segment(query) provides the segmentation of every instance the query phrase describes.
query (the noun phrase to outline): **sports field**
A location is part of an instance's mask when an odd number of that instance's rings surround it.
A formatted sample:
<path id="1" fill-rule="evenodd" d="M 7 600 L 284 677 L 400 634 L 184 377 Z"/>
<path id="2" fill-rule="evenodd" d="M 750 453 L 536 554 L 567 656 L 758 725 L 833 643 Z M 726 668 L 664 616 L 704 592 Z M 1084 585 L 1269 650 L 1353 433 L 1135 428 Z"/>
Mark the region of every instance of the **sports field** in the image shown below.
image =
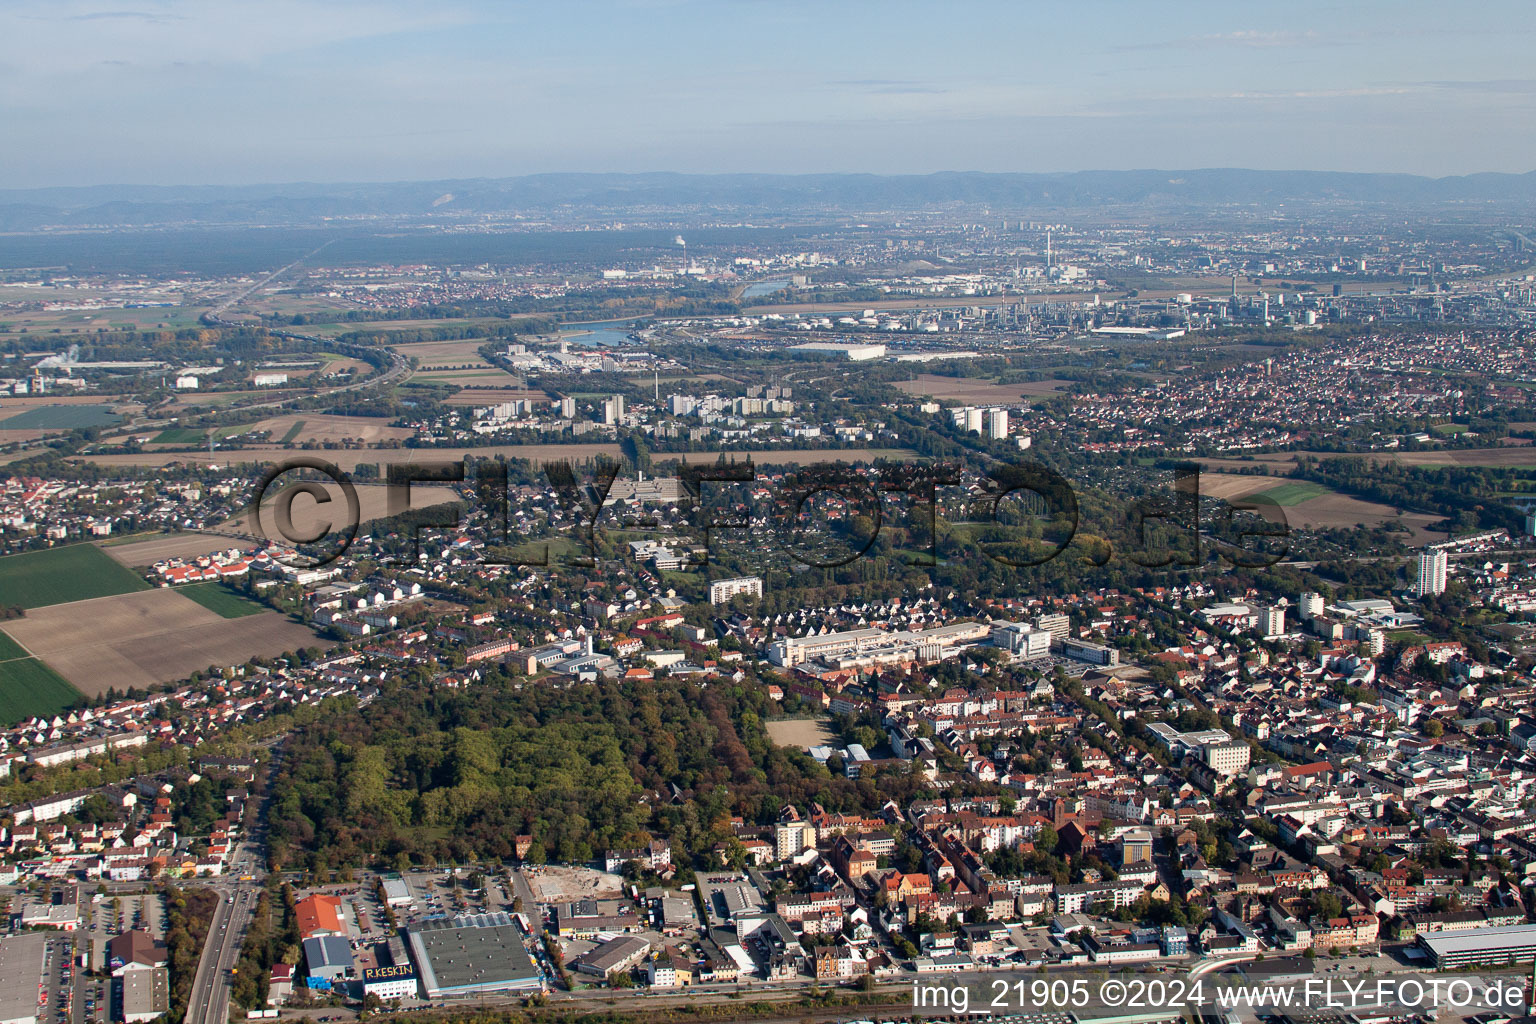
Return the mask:
<path id="1" fill-rule="evenodd" d="M 206 582 L 176 588 L 176 592 L 225 619 L 232 619 L 263 613 L 271 609 L 238 593 L 218 582 Z"/>
<path id="2" fill-rule="evenodd" d="M 149 589 L 146 581 L 104 553 L 96 545 L 83 543 L 0 557 L 0 592 L 6 603 L 32 609 L 58 604 Z"/>

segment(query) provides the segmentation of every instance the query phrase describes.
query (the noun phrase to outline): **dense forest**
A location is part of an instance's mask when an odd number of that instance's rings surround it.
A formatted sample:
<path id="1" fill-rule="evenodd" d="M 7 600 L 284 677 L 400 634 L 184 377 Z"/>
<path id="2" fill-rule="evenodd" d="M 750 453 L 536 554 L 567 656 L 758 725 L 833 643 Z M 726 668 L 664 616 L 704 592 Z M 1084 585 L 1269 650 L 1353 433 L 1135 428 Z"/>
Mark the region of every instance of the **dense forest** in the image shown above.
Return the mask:
<path id="1" fill-rule="evenodd" d="M 511 857 L 516 835 L 533 836 L 529 860 L 582 861 L 653 836 L 669 836 L 680 864 L 731 840 L 730 815 L 770 823 L 786 803 L 818 802 L 831 811 L 875 813 L 888 799 L 904 800 L 926 784 L 921 775 L 852 780 L 835 775 L 798 750 L 771 745 L 763 723 L 772 703 L 759 685 L 665 679 L 559 688 L 531 686 L 492 669 L 485 681 L 464 691 L 401 683 L 362 711 L 338 709 L 298 732 L 289 741 L 274 781 L 270 818 L 272 866 L 318 870 L 370 865 L 403 868 L 410 864 Z"/>

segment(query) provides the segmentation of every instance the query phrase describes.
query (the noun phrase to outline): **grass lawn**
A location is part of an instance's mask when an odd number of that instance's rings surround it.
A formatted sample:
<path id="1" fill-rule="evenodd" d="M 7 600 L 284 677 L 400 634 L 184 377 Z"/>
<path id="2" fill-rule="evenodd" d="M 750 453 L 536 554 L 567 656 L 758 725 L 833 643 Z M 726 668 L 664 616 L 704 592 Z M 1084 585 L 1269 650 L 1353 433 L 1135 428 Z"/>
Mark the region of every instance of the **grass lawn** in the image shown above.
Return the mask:
<path id="1" fill-rule="evenodd" d="M 291 443 L 299 436 L 305 425 L 305 420 L 297 420 L 281 439 L 281 443 Z"/>
<path id="2" fill-rule="evenodd" d="M 82 696 L 76 689 L 44 663 L 35 658 L 20 658 L 0 662 L 0 724 L 9 726 L 29 717 L 55 714 L 78 703 Z"/>
<path id="3" fill-rule="evenodd" d="M 1293 506 L 1314 498 L 1331 493 L 1330 489 L 1325 486 L 1310 482 L 1295 481 L 1278 485 L 1260 492 L 1254 496 L 1266 498 L 1283 507 Z"/>
<path id="4" fill-rule="evenodd" d="M 214 612 L 223 618 L 232 619 L 261 613 L 270 610 L 265 606 L 217 582 L 207 582 L 180 587 L 176 591 L 198 604 Z"/>
<path id="5" fill-rule="evenodd" d="M 108 556 L 93 544 L 80 543 L 53 548 L 0 557 L 0 594 L 7 604 L 17 604 L 24 608 L 38 608 L 63 603 L 150 589 L 146 581 Z"/>

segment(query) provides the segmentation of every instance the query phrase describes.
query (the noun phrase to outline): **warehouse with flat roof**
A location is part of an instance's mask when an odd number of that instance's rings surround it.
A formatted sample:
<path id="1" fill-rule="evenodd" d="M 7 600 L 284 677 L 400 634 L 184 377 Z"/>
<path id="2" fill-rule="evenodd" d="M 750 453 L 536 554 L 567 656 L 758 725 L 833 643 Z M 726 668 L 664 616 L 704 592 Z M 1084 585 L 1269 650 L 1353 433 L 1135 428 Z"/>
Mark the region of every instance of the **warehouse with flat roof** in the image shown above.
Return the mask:
<path id="1" fill-rule="evenodd" d="M 156 1019 L 169 1011 L 169 985 L 167 968 L 156 967 L 151 969 L 128 971 L 115 984 L 118 1006 L 118 1019 L 126 1024 L 135 1024 Z"/>
<path id="2" fill-rule="evenodd" d="M 429 1000 L 447 996 L 540 990 L 544 985 L 543 974 L 524 948 L 522 935 L 509 913 L 499 912 L 421 922 L 409 930 L 409 949 L 424 993 Z"/>
<path id="3" fill-rule="evenodd" d="M 43 963 L 45 947 L 51 936 L 44 932 L 15 934 L 0 941 L 0 1024 L 37 1024 L 39 989 L 43 978 Z"/>
<path id="4" fill-rule="evenodd" d="M 1536 961 L 1536 925 L 1518 925 L 1452 933 L 1436 933 L 1418 936 L 1418 947 L 1426 952 L 1437 969 L 1451 969 L 1469 966 L 1482 966 Z"/>

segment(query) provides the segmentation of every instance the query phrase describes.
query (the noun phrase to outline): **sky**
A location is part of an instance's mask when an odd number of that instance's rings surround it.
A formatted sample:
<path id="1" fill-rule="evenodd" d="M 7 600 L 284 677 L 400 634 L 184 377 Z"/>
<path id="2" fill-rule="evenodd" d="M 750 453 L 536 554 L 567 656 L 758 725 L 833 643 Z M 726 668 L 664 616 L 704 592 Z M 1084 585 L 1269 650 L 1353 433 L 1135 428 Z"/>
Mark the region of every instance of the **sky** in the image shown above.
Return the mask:
<path id="1" fill-rule="evenodd" d="M 933 0 L 541 0 L 366 0 L 0 0 L 0 188 L 101 184 L 231 184 L 501 177 L 556 171 L 813 172 L 1057 171 L 1091 169 L 1235 167 L 1453 174 L 1536 170 L 1536 71 L 1531 62 L 1536 6 L 1525 0 L 1288 3 Z"/>

